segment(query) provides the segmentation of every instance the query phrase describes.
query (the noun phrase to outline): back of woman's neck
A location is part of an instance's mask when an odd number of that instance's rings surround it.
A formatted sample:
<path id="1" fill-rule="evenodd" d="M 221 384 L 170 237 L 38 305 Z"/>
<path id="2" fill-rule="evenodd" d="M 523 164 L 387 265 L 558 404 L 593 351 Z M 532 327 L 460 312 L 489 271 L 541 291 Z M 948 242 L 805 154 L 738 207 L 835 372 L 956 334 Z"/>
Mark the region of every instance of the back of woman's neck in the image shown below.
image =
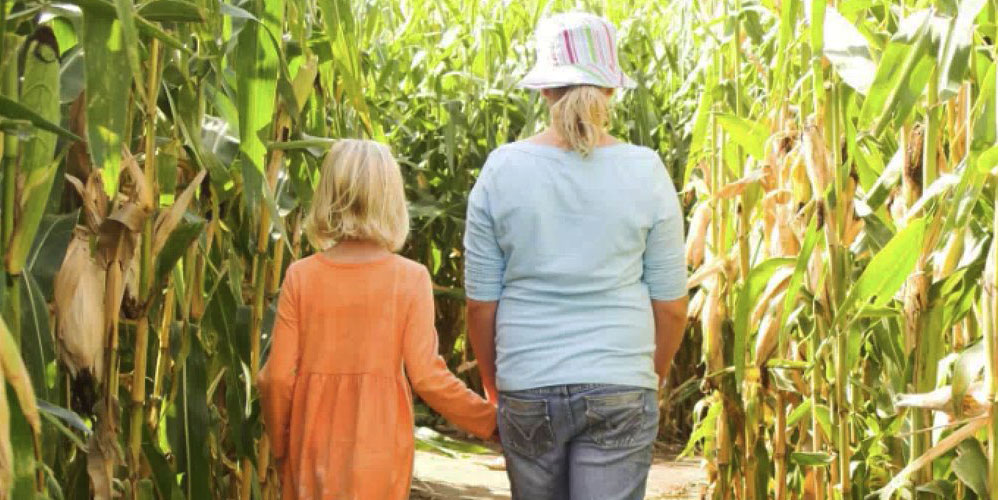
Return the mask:
<path id="1" fill-rule="evenodd" d="M 570 144 L 551 127 L 540 133 L 528 138 L 525 141 L 529 143 L 552 146 L 564 149 L 570 149 Z M 623 142 L 604 131 L 596 146 L 598 147 L 614 145 Z"/>

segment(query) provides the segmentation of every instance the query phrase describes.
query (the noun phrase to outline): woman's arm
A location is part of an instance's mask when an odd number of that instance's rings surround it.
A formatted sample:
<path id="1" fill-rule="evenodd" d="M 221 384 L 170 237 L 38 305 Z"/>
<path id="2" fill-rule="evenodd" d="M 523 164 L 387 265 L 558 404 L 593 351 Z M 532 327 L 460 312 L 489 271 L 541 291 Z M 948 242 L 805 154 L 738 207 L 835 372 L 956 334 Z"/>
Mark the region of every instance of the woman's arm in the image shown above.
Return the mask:
<path id="1" fill-rule="evenodd" d="M 495 233 L 489 198 L 489 171 L 485 168 L 469 196 L 464 240 L 465 250 L 465 287 L 467 299 L 467 322 L 469 339 L 476 357 L 480 374 L 488 400 L 494 403 L 498 400 L 495 379 L 495 325 L 498 302 L 501 295 L 505 261 Z"/>
<path id="2" fill-rule="evenodd" d="M 273 456 L 280 461 L 284 459 L 288 449 L 288 438 L 291 407 L 297 369 L 300 357 L 300 334 L 298 330 L 298 309 L 299 293 L 295 275 L 290 267 L 280 294 L 269 357 L 265 365 L 259 373 L 256 381 L 261 395 L 261 405 L 267 434 L 270 440 Z"/>
<path id="3" fill-rule="evenodd" d="M 652 300 L 655 328 L 655 341 L 654 368 L 660 380 L 661 385 L 668 378 L 673 359 L 679 348 L 683 339 L 687 317 L 687 307 L 688 299 L 686 297 L 676 300 Z"/>
<path id="4" fill-rule="evenodd" d="M 485 439 L 492 436 L 496 428 L 495 407 L 467 388 L 448 368 L 444 360 L 438 353 L 438 339 L 434 323 L 434 300 L 429 274 L 424 270 L 414 292 L 414 297 L 409 309 L 404 335 L 404 361 L 406 373 L 415 392 L 428 404 L 447 419 L 470 433 Z"/>
<path id="5" fill-rule="evenodd" d="M 480 375 L 488 401 L 495 403 L 499 400 L 495 381 L 496 377 L 495 356 L 495 324 L 498 301 L 482 301 L 467 299 L 467 320 L 468 336 L 476 358 Z"/>
<path id="6" fill-rule="evenodd" d="M 654 367 L 662 383 L 669 374 L 670 366 L 683 338 L 686 321 L 687 297 L 687 274 L 685 258 L 683 216 L 676 191 L 660 162 L 654 187 L 656 204 L 653 224 L 647 236 L 646 247 L 643 257 L 643 280 L 648 286 L 653 310 L 655 326 L 655 340 Z"/>

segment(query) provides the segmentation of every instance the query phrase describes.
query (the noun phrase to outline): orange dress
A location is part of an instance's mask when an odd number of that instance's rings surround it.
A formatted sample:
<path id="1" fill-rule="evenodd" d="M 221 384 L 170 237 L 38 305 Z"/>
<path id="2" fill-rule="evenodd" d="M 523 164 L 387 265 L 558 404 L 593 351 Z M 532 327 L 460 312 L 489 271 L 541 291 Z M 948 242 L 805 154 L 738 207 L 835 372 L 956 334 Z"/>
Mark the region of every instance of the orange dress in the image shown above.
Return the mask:
<path id="1" fill-rule="evenodd" d="M 257 378 L 266 429 L 275 458 L 282 461 L 283 499 L 362 500 L 391 500 L 408 498 L 414 455 L 412 387 L 423 400 L 454 424 L 484 439 L 492 435 L 496 425 L 495 408 L 453 376 L 440 356 L 434 322 L 434 305 L 430 277 L 425 267 L 395 254 L 367 263 L 339 263 L 319 254 L 295 262 L 288 269 L 280 296 L 269 359 Z"/>

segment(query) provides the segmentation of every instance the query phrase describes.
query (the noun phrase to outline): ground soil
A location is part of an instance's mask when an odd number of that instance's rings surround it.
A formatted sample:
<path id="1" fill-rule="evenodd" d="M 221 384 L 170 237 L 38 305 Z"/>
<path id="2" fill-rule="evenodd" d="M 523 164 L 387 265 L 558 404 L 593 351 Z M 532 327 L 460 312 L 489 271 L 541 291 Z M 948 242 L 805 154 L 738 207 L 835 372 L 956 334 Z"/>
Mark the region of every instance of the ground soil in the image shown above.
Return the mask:
<path id="1" fill-rule="evenodd" d="M 509 483 L 505 471 L 491 468 L 500 454 L 480 454 L 451 457 L 437 453 L 418 451 L 416 455 L 414 477 L 410 500 L 494 499 L 510 499 Z M 706 482 L 699 460 L 695 459 L 675 460 L 668 449 L 657 450 L 648 480 L 646 498 L 655 500 L 680 499 L 699 499 Z"/>

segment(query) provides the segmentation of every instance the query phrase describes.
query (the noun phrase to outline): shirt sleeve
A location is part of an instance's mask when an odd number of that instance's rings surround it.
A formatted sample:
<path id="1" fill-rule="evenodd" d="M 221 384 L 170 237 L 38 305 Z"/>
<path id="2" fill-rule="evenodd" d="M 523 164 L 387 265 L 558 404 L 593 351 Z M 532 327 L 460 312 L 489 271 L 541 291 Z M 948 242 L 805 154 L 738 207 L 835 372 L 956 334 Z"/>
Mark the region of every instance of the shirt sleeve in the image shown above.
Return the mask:
<path id="1" fill-rule="evenodd" d="M 434 323 L 434 302 L 431 280 L 425 268 L 413 290 L 413 297 L 409 308 L 404 335 L 404 364 L 407 376 L 415 392 L 429 405 L 447 419 L 461 428 L 481 438 L 490 438 L 496 427 L 496 411 L 493 405 L 466 387 L 448 368 L 444 360 L 438 353 L 438 338 Z"/>
<path id="2" fill-rule="evenodd" d="M 500 299 L 503 286 L 503 277 L 505 269 L 505 260 L 497 239 L 494 222 L 490 207 L 490 182 L 489 169 L 493 157 L 491 156 L 470 193 L 467 210 L 464 240 L 465 252 L 465 288 L 467 297 L 474 300 L 487 301 L 495 301 Z"/>
<path id="3" fill-rule="evenodd" d="M 272 343 L 268 360 L 259 373 L 256 381 L 261 395 L 261 406 L 267 434 L 270 440 L 272 452 L 276 459 L 281 459 L 287 454 L 290 416 L 292 399 L 300 355 L 300 334 L 298 326 L 299 314 L 299 294 L 296 276 L 293 268 L 289 268 L 279 296 Z"/>
<path id="4" fill-rule="evenodd" d="M 676 190 L 661 161 L 657 156 L 654 189 L 654 219 L 646 240 L 646 246 L 643 257 L 643 280 L 648 286 L 651 300 L 672 300 L 681 298 L 687 294 L 683 217 Z"/>

